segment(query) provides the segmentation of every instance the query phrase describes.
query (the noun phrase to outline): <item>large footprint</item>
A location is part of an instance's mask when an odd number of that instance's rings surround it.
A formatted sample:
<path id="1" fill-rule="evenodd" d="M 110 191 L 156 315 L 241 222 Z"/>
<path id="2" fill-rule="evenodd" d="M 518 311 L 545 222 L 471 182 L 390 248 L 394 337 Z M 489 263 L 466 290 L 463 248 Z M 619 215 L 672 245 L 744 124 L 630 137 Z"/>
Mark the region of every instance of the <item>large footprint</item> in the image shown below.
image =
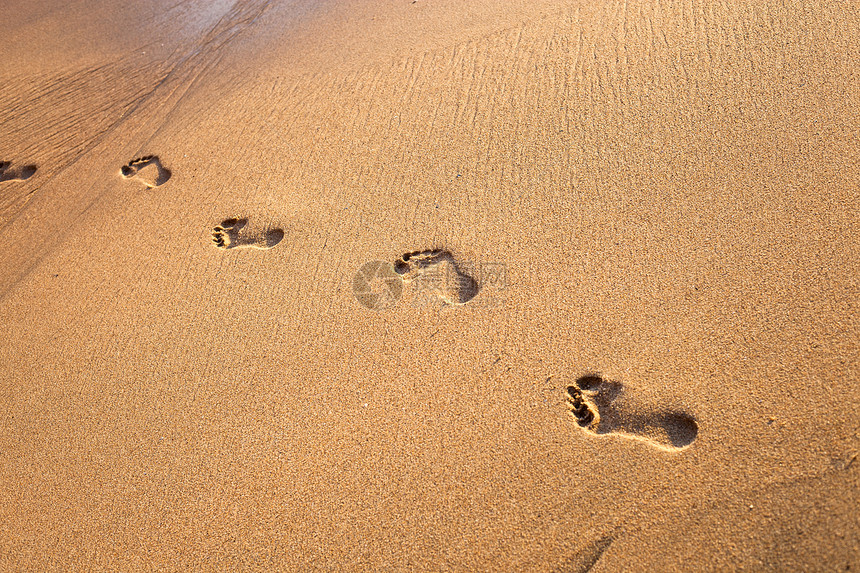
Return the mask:
<path id="1" fill-rule="evenodd" d="M 567 405 L 580 427 L 597 435 L 617 434 L 647 442 L 654 446 L 665 450 L 674 451 L 687 447 L 696 439 L 698 432 L 698 423 L 687 414 L 668 410 L 652 411 L 644 411 L 625 407 L 623 385 L 618 382 L 608 381 L 597 375 L 586 375 L 578 379 L 575 384 L 567 387 L 566 392 Z"/>
<path id="2" fill-rule="evenodd" d="M 29 165 L 12 168 L 11 166 L 11 162 L 5 161 L 0 161 L 0 182 L 11 181 L 22 181 L 28 179 L 37 171 L 37 167 L 34 165 Z"/>
<path id="3" fill-rule="evenodd" d="M 478 282 L 471 276 L 459 268 L 450 252 L 444 250 L 432 249 L 434 250 L 417 251 L 404 254 L 394 265 L 394 270 L 407 282 L 415 282 L 422 291 L 436 295 L 443 301 L 450 304 L 463 304 L 473 299 L 480 289 Z"/>
<path id="4" fill-rule="evenodd" d="M 225 249 L 240 248 L 270 249 L 279 243 L 284 238 L 284 232 L 281 228 L 267 229 L 257 233 L 246 232 L 245 228 L 248 223 L 247 219 L 232 218 L 223 221 L 212 230 L 212 240 L 217 247 Z"/>
<path id="5" fill-rule="evenodd" d="M 124 178 L 137 180 L 142 183 L 149 189 L 162 185 L 170 179 L 171 175 L 171 171 L 163 166 L 157 156 L 145 156 L 133 160 L 121 168 L 121 174 Z"/>

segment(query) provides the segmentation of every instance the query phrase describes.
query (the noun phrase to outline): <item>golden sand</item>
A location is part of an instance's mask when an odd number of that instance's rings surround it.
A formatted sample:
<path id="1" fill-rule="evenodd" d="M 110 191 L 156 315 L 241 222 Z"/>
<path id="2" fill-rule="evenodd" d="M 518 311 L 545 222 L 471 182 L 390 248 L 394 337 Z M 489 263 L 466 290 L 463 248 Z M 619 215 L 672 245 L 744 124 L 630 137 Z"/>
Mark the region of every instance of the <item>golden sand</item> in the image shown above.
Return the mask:
<path id="1" fill-rule="evenodd" d="M 0 327 L 0 570 L 519 571 L 837 571 L 860 568 L 860 399 L 858 363 L 858 205 L 860 201 L 860 4 L 852 2 L 760 2 L 476 0 L 73 2 L 9 0 L 0 22 Z"/>

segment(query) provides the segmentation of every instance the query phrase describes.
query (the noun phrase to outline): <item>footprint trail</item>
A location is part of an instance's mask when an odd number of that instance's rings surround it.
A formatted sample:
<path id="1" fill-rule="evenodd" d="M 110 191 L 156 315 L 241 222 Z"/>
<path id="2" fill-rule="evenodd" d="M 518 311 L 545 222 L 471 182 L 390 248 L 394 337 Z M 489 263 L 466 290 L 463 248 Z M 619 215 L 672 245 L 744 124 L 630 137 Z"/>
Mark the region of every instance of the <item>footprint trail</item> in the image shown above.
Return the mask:
<path id="1" fill-rule="evenodd" d="M 150 155 L 134 159 L 121 168 L 121 175 L 126 179 L 131 179 L 136 180 L 142 183 L 149 189 L 159 186 L 167 182 L 171 176 L 171 171 L 163 166 L 157 156 Z"/>
<path id="2" fill-rule="evenodd" d="M 474 298 L 480 289 L 478 282 L 471 276 L 459 267 L 450 252 L 444 250 L 433 249 L 406 253 L 395 262 L 394 269 L 406 282 L 414 282 L 422 290 L 433 294 L 448 304 L 465 304 Z"/>
<path id="3" fill-rule="evenodd" d="M 597 375 L 587 375 L 579 378 L 574 384 L 566 388 L 566 400 L 570 413 L 584 430 L 599 435 L 615 434 L 644 441 L 655 447 L 669 451 L 676 451 L 691 445 L 698 435 L 698 424 L 692 417 L 684 413 L 667 410 L 644 410 L 626 405 L 624 387 L 620 382 L 608 381 Z"/>
<path id="4" fill-rule="evenodd" d="M 30 178 L 37 170 L 37 166 L 33 165 L 29 165 L 13 168 L 11 162 L 5 161 L 0 161 L 0 182 L 13 181 L 22 181 Z"/>
<path id="5" fill-rule="evenodd" d="M 284 238 L 284 232 L 281 228 L 265 229 L 260 232 L 249 232 L 246 228 L 248 224 L 248 220 L 244 218 L 231 218 L 223 221 L 212 229 L 212 240 L 216 247 L 224 249 L 241 248 L 269 249 L 277 245 Z"/>

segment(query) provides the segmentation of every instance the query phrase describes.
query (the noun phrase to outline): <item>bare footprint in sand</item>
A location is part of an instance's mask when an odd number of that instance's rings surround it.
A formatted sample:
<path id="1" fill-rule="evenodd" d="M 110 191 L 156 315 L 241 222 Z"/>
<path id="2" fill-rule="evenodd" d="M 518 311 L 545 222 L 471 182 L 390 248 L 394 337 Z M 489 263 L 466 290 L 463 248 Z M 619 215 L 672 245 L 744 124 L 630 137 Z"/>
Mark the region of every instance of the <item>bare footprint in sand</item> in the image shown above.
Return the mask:
<path id="1" fill-rule="evenodd" d="M 247 219 L 232 218 L 223 221 L 212 230 L 212 241 L 217 247 L 225 249 L 238 248 L 270 249 L 279 243 L 285 237 L 282 228 L 268 229 L 255 233 L 244 230 L 248 223 Z"/>
<path id="2" fill-rule="evenodd" d="M 121 175 L 127 179 L 134 179 L 141 182 L 149 189 L 162 185 L 170 179 L 171 175 L 171 171 L 162 166 L 157 156 L 145 156 L 133 160 L 121 168 Z"/>
<path id="3" fill-rule="evenodd" d="M 7 161 L 0 161 L 0 182 L 13 181 L 22 181 L 30 178 L 37 170 L 37 166 L 33 165 L 29 165 L 12 168 L 12 163 Z"/>
<path id="4" fill-rule="evenodd" d="M 608 381 L 597 375 L 587 375 L 579 378 L 574 385 L 568 386 L 566 390 L 566 401 L 572 415 L 583 429 L 598 435 L 616 434 L 644 441 L 658 448 L 670 451 L 674 451 L 687 447 L 696 439 L 698 432 L 698 424 L 692 417 L 684 413 L 666 410 L 641 410 L 625 403 L 624 388 L 620 382 Z"/>
<path id="5" fill-rule="evenodd" d="M 433 249 L 431 250 L 417 251 L 404 254 L 394 265 L 395 272 L 401 276 L 405 282 L 414 282 L 422 290 L 433 294 L 448 304 L 463 304 L 473 299 L 481 288 L 475 279 L 459 267 L 450 252 L 443 250 Z"/>

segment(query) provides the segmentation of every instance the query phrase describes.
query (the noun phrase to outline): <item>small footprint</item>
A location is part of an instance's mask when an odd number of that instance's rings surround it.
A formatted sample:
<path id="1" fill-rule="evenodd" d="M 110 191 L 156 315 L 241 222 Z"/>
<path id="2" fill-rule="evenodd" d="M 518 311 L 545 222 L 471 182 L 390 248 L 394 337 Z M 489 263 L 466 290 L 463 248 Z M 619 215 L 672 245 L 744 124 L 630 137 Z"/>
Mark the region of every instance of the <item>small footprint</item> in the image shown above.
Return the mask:
<path id="1" fill-rule="evenodd" d="M 158 157 L 150 155 L 134 159 L 121 168 L 121 175 L 127 179 L 135 179 L 143 183 L 149 189 L 162 185 L 170 179 L 172 171 L 162 166 Z"/>
<path id="2" fill-rule="evenodd" d="M 463 304 L 473 299 L 481 288 L 475 279 L 467 273 L 460 269 L 450 252 L 443 250 L 434 249 L 407 253 L 395 262 L 394 267 L 395 272 L 403 277 L 404 281 L 414 281 L 420 289 L 434 294 L 449 304 Z"/>
<path id="3" fill-rule="evenodd" d="M 33 165 L 29 165 L 13 168 L 11 166 L 11 162 L 5 161 L 0 161 L 0 182 L 13 181 L 22 181 L 30 178 L 37 170 L 37 166 Z"/>
<path id="4" fill-rule="evenodd" d="M 217 247 L 225 249 L 240 248 L 270 249 L 279 243 L 284 238 L 284 232 L 281 228 L 268 229 L 258 233 L 250 233 L 244 230 L 248 223 L 247 219 L 232 218 L 223 221 L 212 230 L 212 240 Z"/>
<path id="5" fill-rule="evenodd" d="M 698 423 L 687 414 L 671 411 L 643 411 L 625 406 L 623 385 L 618 382 L 608 381 L 597 375 L 587 375 L 579 378 L 574 384 L 566 388 L 566 401 L 571 414 L 576 420 L 579 426 L 590 432 L 600 435 L 609 434 L 616 434 L 645 441 L 661 449 L 673 451 L 689 446 L 696 438 L 698 433 Z"/>

